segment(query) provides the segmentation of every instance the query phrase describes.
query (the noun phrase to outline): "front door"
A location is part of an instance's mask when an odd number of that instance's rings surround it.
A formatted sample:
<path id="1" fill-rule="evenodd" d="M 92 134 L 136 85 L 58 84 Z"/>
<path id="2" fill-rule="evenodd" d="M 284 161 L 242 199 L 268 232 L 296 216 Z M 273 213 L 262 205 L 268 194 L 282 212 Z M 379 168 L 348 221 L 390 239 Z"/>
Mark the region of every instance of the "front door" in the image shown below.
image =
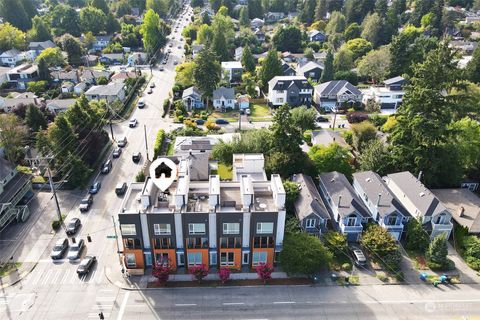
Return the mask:
<path id="1" fill-rule="evenodd" d="M 144 252 L 145 259 L 146 265 L 147 266 L 152 266 L 152 256 L 150 252 Z"/>

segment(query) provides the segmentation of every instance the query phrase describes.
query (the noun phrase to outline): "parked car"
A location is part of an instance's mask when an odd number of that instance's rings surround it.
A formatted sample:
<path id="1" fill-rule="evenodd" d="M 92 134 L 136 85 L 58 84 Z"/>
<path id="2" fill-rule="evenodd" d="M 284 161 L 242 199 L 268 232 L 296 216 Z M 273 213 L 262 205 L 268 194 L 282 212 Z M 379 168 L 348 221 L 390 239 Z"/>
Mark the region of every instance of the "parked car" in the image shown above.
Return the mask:
<path id="1" fill-rule="evenodd" d="M 159 70 L 160 71 L 164 71 L 164 67 L 160 67 Z"/>
<path id="2" fill-rule="evenodd" d="M 325 117 L 322 116 L 318 116 L 316 119 L 317 122 L 329 122 L 329 119 Z"/>
<path id="3" fill-rule="evenodd" d="M 145 100 L 144 98 L 140 98 L 137 104 L 137 106 L 140 110 L 141 109 L 145 107 Z"/>
<path id="4" fill-rule="evenodd" d="M 108 174 L 112 168 L 112 162 L 109 158 L 102 166 L 101 171 L 102 174 Z"/>
<path id="5" fill-rule="evenodd" d="M 147 90 L 147 94 L 152 94 L 153 92 L 152 88 L 149 88 L 148 92 Z"/>
<path id="6" fill-rule="evenodd" d="M 117 145 L 122 148 L 126 146 L 127 142 L 127 138 L 124 136 L 125 137 L 121 137 L 117 142 Z"/>
<path id="7" fill-rule="evenodd" d="M 120 147 L 116 147 L 113 151 L 112 156 L 113 158 L 117 158 L 120 157 L 121 153 L 122 153 L 122 149 Z"/>
<path id="8" fill-rule="evenodd" d="M 66 227 L 66 234 L 68 235 L 72 235 L 76 233 L 81 225 L 81 220 L 78 218 L 71 218 Z"/>
<path id="9" fill-rule="evenodd" d="M 174 63 L 174 65 L 177 65 L 178 63 L 179 62 L 175 60 Z"/>
<path id="10" fill-rule="evenodd" d="M 89 192 L 91 194 L 95 194 L 99 192 L 97 191 L 99 191 L 101 187 L 101 183 L 98 181 L 96 182 L 90 187 Z"/>
<path id="11" fill-rule="evenodd" d="M 85 212 L 89 210 L 93 202 L 93 195 L 89 194 L 84 198 L 80 202 L 79 208 L 81 212 Z"/>
<path id="12" fill-rule="evenodd" d="M 64 256 L 65 253 L 69 246 L 67 238 L 63 238 L 58 240 L 57 240 L 53 248 L 51 253 L 51 257 L 53 260 L 60 259 Z"/>
<path id="13" fill-rule="evenodd" d="M 96 257 L 94 256 L 84 256 L 86 257 L 82 259 L 77 269 L 77 274 L 80 275 L 88 274 L 96 262 Z"/>
<path id="14" fill-rule="evenodd" d="M 126 192 L 127 186 L 126 182 L 122 182 L 124 183 L 119 183 L 116 185 L 115 192 L 118 195 L 122 195 Z"/>
<path id="15" fill-rule="evenodd" d="M 180 45 L 176 48 L 181 49 L 182 49 L 182 46 Z"/>
<path id="16" fill-rule="evenodd" d="M 228 121 L 224 119 L 217 119 L 216 122 L 216 124 L 229 124 L 229 121 Z"/>
<path id="17" fill-rule="evenodd" d="M 137 123 L 138 123 L 135 117 L 133 120 L 132 118 L 129 122 L 129 127 L 132 128 L 136 127 Z"/>
<path id="18" fill-rule="evenodd" d="M 135 152 L 137 153 L 133 153 L 132 158 L 133 162 L 136 163 L 140 162 L 141 157 L 141 153 L 139 152 Z"/>
<path id="19" fill-rule="evenodd" d="M 82 251 L 85 245 L 83 239 L 81 239 L 77 241 L 79 242 L 74 243 L 70 246 L 69 253 L 68 251 L 67 258 L 70 260 L 74 260 L 79 259 Z"/>
<path id="20" fill-rule="evenodd" d="M 251 110 L 249 108 L 245 109 L 245 111 L 246 115 L 250 115 L 251 114 Z"/>
<path id="21" fill-rule="evenodd" d="M 206 122 L 202 119 L 198 119 L 194 121 L 197 123 L 195 124 L 200 125 L 202 125 Z"/>
<path id="22" fill-rule="evenodd" d="M 171 43 L 170 42 L 169 47 L 173 47 L 173 43 Z"/>
<path id="23" fill-rule="evenodd" d="M 153 82 L 151 83 L 150 83 L 149 87 L 151 88 L 155 88 L 155 83 Z"/>
<path id="24" fill-rule="evenodd" d="M 349 248 L 353 259 L 356 266 L 365 266 L 367 261 L 366 258 L 366 257 L 363 252 L 360 248 L 356 246 L 353 246 Z"/>

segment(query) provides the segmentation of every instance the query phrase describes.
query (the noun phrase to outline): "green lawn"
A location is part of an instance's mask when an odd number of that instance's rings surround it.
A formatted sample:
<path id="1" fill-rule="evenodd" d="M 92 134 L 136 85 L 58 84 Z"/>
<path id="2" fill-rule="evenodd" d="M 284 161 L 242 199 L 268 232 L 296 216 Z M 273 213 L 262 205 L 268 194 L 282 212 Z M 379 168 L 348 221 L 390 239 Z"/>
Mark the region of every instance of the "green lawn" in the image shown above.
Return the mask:
<path id="1" fill-rule="evenodd" d="M 268 106 L 264 104 L 254 104 L 251 108 L 251 117 L 253 118 L 266 117 L 270 117 L 271 115 L 270 110 Z"/>
<path id="2" fill-rule="evenodd" d="M 232 180 L 233 175 L 232 174 L 232 170 L 231 166 L 228 166 L 224 164 L 220 164 L 219 162 L 218 167 L 218 175 L 219 175 L 221 180 Z"/>
<path id="3" fill-rule="evenodd" d="M 238 122 L 239 116 L 239 112 L 237 110 L 225 112 L 214 111 L 209 115 L 208 120 L 214 121 L 217 119 L 223 119 L 229 121 L 230 123 L 234 122 Z"/>

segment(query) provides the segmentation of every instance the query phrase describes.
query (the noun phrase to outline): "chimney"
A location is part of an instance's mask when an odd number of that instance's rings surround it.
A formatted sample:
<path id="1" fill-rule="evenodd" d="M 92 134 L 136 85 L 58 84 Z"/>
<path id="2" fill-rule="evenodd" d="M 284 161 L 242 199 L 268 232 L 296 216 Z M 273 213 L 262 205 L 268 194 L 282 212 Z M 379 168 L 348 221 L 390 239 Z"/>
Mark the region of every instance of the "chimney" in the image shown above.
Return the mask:
<path id="1" fill-rule="evenodd" d="M 421 180 L 423 174 L 423 171 L 420 171 L 417 178 L 418 181 L 422 181 Z"/>
<path id="2" fill-rule="evenodd" d="M 380 205 L 381 195 L 379 192 L 376 206 L 379 207 Z"/>
<path id="3" fill-rule="evenodd" d="M 465 209 L 462 205 L 460 211 L 460 217 L 463 217 L 464 215 Z"/>
<path id="4" fill-rule="evenodd" d="M 338 207 L 341 207 L 341 203 L 342 195 L 339 195 L 338 198 L 338 205 L 337 203 Z"/>

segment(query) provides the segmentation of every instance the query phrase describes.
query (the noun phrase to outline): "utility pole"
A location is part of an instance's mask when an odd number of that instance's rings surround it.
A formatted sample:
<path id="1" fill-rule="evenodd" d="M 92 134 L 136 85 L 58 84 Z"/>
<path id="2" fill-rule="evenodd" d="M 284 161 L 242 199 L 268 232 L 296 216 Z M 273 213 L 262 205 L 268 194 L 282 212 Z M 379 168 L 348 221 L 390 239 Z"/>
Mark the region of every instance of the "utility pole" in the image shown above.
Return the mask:
<path id="1" fill-rule="evenodd" d="M 336 120 L 337 110 L 336 108 L 332 108 L 333 114 L 334 112 L 334 117 L 332 127 L 333 132 L 335 130 L 335 126 Z"/>
<path id="2" fill-rule="evenodd" d="M 121 263 L 120 249 L 119 247 L 118 240 L 118 236 L 116 226 L 114 215 L 112 215 L 113 226 L 114 228 L 115 236 L 115 240 L 117 248 L 117 252 L 119 260 L 120 265 Z"/>
<path id="3" fill-rule="evenodd" d="M 111 117 L 109 120 L 109 124 L 112 138 L 113 141 L 115 141 L 113 130 L 112 121 Z"/>
<path id="4" fill-rule="evenodd" d="M 59 221 L 62 222 L 63 219 L 62 218 L 61 212 L 58 200 L 55 188 L 53 183 L 51 171 L 49 166 L 48 161 L 46 161 L 47 165 L 47 170 L 50 186 L 53 193 L 53 196 L 55 200 L 57 213 Z"/>
<path id="5" fill-rule="evenodd" d="M 147 161 L 149 161 L 148 146 L 147 142 L 147 138 L 146 125 L 144 125 L 144 133 L 145 141 L 146 155 Z"/>

